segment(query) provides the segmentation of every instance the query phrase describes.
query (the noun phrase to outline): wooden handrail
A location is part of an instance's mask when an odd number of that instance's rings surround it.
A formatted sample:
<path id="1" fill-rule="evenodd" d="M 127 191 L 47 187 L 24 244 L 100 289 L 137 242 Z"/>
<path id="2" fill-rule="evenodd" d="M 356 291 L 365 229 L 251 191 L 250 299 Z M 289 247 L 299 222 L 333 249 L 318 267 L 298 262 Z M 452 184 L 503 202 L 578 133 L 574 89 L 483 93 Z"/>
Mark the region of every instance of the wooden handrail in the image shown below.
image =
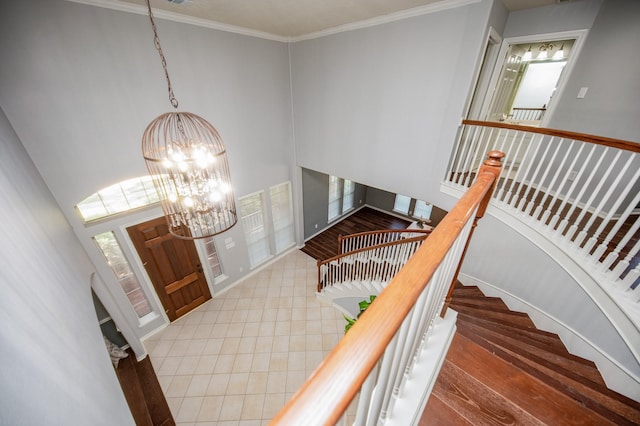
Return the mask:
<path id="1" fill-rule="evenodd" d="M 462 125 L 469 125 L 487 127 L 492 127 L 506 129 L 521 131 L 546 135 L 569 139 L 573 139 L 596 144 L 625 150 L 633 152 L 640 153 L 640 142 L 627 141 L 623 140 L 587 134 L 555 129 L 533 127 L 513 124 L 509 124 L 501 122 L 492 122 L 472 120 L 463 120 Z"/>
<path id="2" fill-rule="evenodd" d="M 335 424 L 346 410 L 367 377 L 382 355 L 391 340 L 461 233 L 468 221 L 472 219 L 478 208 L 487 203 L 497 176 L 491 166 L 481 166 L 475 182 L 429 236 L 420 248 L 382 292 L 304 384 L 272 421 L 272 425 L 324 425 Z M 499 158 L 492 151 L 492 158 L 499 162 Z"/>

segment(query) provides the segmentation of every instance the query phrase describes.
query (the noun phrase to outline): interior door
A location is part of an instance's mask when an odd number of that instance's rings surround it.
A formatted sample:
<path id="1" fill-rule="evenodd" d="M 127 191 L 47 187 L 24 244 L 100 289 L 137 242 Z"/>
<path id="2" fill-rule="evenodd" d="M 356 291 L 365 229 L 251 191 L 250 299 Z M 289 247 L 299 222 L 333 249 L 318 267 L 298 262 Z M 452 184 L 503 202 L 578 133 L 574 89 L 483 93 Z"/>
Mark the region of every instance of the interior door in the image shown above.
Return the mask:
<path id="1" fill-rule="evenodd" d="M 135 247 L 162 303 L 169 320 L 173 321 L 211 298 L 211 296 L 197 251 L 193 241 L 178 238 L 170 234 L 164 216 L 156 219 L 129 227 L 127 230 Z"/>
<path id="2" fill-rule="evenodd" d="M 509 52 L 502 69 L 500 77 L 494 92 L 493 97 L 487 119 L 489 121 L 501 121 L 505 120 L 509 110 L 510 105 L 515 95 L 516 84 L 522 59 L 519 55 Z"/>

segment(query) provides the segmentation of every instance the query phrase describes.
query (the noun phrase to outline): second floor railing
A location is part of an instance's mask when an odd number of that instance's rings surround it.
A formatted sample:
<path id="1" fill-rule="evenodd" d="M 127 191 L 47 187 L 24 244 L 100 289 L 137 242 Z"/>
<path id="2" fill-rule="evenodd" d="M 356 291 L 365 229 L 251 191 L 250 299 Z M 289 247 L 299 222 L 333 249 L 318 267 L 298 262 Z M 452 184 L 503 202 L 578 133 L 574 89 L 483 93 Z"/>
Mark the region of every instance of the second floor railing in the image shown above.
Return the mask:
<path id="1" fill-rule="evenodd" d="M 505 162 L 493 198 L 492 205 L 507 212 L 532 227 L 561 249 L 592 276 L 613 298 L 621 301 L 621 306 L 633 306 L 626 312 L 638 326 L 640 322 L 640 287 L 640 144 L 626 141 L 558 130 L 465 120 L 460 129 L 458 139 L 444 184 L 454 188 L 466 189 L 475 179 L 485 151 L 495 149 L 505 152 Z"/>
<path id="2" fill-rule="evenodd" d="M 513 107 L 508 117 L 512 120 L 516 121 L 520 120 L 525 121 L 541 121 L 546 111 L 546 107 L 538 108 L 527 108 Z"/>
<path id="3" fill-rule="evenodd" d="M 501 153 L 495 152 L 479 171 L 477 180 L 421 245 L 417 251 L 384 289 L 298 391 L 272 421 L 273 425 L 329 425 L 338 423 L 357 394 L 357 409 L 349 424 L 364 425 L 383 423 L 393 413 L 396 403 L 412 392 L 405 392 L 408 381 L 412 378 L 423 383 L 437 376 L 437 368 L 425 372 L 415 379 L 413 366 L 420 365 L 433 342 L 431 338 L 433 330 L 438 328 L 440 316 L 448 293 L 454 280 L 474 225 L 486 208 L 500 168 Z M 407 411 L 405 405 L 397 411 Z"/>
<path id="4" fill-rule="evenodd" d="M 423 233 L 426 238 L 426 235 L 432 231 L 425 229 L 399 229 L 395 230 L 384 230 L 370 231 L 346 235 L 340 235 L 338 238 L 338 254 L 346 253 L 364 248 L 369 248 L 373 246 L 397 241 L 403 239 L 419 236 Z"/>
<path id="5" fill-rule="evenodd" d="M 346 240 L 357 244 L 360 248 L 343 253 L 329 259 L 318 261 L 318 292 L 337 284 L 353 282 L 372 283 L 386 283 L 390 281 L 418 249 L 427 236 L 427 232 L 408 238 L 400 238 L 400 236 L 410 236 L 416 234 L 412 232 L 393 233 L 381 232 L 360 234 L 364 239 L 352 238 Z M 385 236 L 392 236 L 392 241 L 381 243 L 375 243 L 379 241 L 384 241 Z M 370 246 L 362 245 L 366 242 L 374 243 Z"/>

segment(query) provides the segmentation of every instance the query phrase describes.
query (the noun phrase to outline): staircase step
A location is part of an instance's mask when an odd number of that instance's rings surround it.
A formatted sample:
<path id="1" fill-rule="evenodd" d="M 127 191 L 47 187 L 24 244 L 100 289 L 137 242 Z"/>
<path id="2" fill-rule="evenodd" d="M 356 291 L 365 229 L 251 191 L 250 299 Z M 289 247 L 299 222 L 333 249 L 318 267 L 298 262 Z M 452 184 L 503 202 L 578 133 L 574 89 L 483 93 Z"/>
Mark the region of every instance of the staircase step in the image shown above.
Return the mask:
<path id="1" fill-rule="evenodd" d="M 496 322 L 458 313 L 458 324 L 472 324 L 494 332 L 520 339 L 524 342 L 540 347 L 553 352 L 559 355 L 568 356 L 572 356 L 567 350 L 558 335 L 541 330 L 528 328 L 516 327 L 506 324 Z M 585 362 L 582 358 L 575 357 Z"/>
<path id="2" fill-rule="evenodd" d="M 450 307 L 459 313 L 491 321 L 498 323 L 507 324 L 527 329 L 535 329 L 536 327 L 527 314 L 523 313 L 499 309 L 494 310 L 489 308 L 480 308 L 457 303 L 454 296 L 451 302 Z"/>
<path id="3" fill-rule="evenodd" d="M 580 405 L 598 414 L 599 418 L 607 419 L 617 425 L 640 425 L 640 404 L 612 391 L 577 374 L 569 374 L 565 371 L 560 371 L 556 368 L 549 368 L 543 360 L 527 358 L 489 341 L 460 325 L 457 330 L 460 335 L 513 366 L 519 369 L 522 373 L 535 378 L 539 381 L 548 385 L 556 391 L 573 400 Z"/>
<path id="4" fill-rule="evenodd" d="M 497 309 L 499 310 L 510 311 L 506 304 L 499 298 L 490 297 L 482 296 L 461 296 L 456 293 L 456 298 L 455 302 L 460 305 L 472 307 Z"/>
<path id="5" fill-rule="evenodd" d="M 454 292 L 460 296 L 467 296 L 472 297 L 476 296 L 481 297 L 488 297 L 476 286 L 468 286 L 462 285 L 458 280 L 454 287 Z"/>
<path id="6" fill-rule="evenodd" d="M 436 426 L 440 425 L 473 426 L 475 425 L 473 424 L 447 404 L 434 392 L 432 392 L 429 398 L 424 412 L 429 414 L 427 416 L 423 415 L 419 422 L 418 426 Z"/>
<path id="7" fill-rule="evenodd" d="M 467 323 L 458 323 L 458 329 L 460 333 L 466 336 L 476 336 L 484 339 L 496 346 L 525 360 L 529 360 L 532 365 L 539 365 L 552 370 L 574 380 L 578 380 L 583 379 L 586 385 L 591 385 L 595 388 L 603 389 L 605 385 L 597 369 L 593 363 L 571 354 L 569 352 L 560 354 L 553 350 L 547 350 L 543 347 L 531 344 L 520 336 L 514 337 L 503 334 Z"/>
<path id="8" fill-rule="evenodd" d="M 434 393 L 450 406 L 455 405 L 455 410 L 460 413 L 473 424 L 525 424 L 585 424 L 612 425 L 616 423 L 603 417 L 571 398 L 538 380 L 531 380 L 528 374 L 509 362 L 494 356 L 484 348 L 460 333 L 456 333 L 450 348 L 440 376 L 434 387 Z M 545 410 L 540 410 L 541 405 Z"/>

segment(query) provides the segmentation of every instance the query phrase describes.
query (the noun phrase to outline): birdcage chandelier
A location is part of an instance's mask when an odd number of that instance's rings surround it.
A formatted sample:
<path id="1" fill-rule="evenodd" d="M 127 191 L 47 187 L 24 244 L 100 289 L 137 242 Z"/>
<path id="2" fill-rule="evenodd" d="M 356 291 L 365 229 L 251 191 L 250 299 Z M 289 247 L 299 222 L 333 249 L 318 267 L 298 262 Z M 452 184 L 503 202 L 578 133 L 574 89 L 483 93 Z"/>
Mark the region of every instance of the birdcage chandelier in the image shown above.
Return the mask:
<path id="1" fill-rule="evenodd" d="M 225 146 L 219 133 L 211 124 L 198 115 L 178 110 L 178 101 L 174 95 L 168 73 L 166 61 L 162 50 L 149 0 L 145 0 L 154 36 L 154 42 L 161 59 L 173 111 L 160 115 L 149 124 L 144 132 L 142 140 L 142 151 L 148 169 L 160 198 L 161 205 L 171 234 L 181 238 L 192 239 L 209 237 L 226 231 L 237 223 L 237 216 Z"/>

